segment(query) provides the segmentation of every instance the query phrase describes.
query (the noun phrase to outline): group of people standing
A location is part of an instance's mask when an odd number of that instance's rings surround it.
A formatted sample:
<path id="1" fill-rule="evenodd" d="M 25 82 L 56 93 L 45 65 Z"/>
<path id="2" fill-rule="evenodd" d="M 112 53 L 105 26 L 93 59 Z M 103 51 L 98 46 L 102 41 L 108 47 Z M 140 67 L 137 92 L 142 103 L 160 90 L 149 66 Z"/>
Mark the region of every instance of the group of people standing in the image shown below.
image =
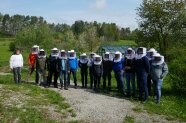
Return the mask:
<path id="1" fill-rule="evenodd" d="M 139 90 L 139 99 L 143 101 L 147 101 L 149 95 L 151 95 L 151 88 L 154 84 L 154 95 L 156 98 L 156 102 L 159 103 L 161 95 L 161 88 L 163 80 L 168 73 L 168 69 L 167 65 L 164 60 L 164 56 L 160 55 L 156 50 L 152 48 L 148 51 L 145 47 L 140 47 L 135 50 L 131 48 L 128 48 L 123 56 L 122 52 L 117 51 L 113 54 L 109 52 L 107 52 L 101 56 L 97 54 L 92 52 L 88 55 L 85 53 L 81 54 L 78 59 L 74 50 L 66 51 L 53 48 L 49 57 L 47 57 L 44 49 L 39 50 L 39 46 L 36 45 L 32 47 L 32 51 L 29 57 L 29 70 L 27 76 L 27 81 L 29 81 L 29 77 L 33 72 L 36 68 L 36 80 L 35 80 L 38 85 L 40 85 L 43 77 L 43 83 L 45 87 L 49 87 L 52 83 L 52 77 L 54 76 L 53 84 L 55 88 L 59 87 L 57 81 L 59 77 L 61 88 L 67 90 L 70 84 L 71 73 L 74 81 L 74 87 L 77 88 L 77 70 L 80 68 L 82 88 L 87 88 L 88 80 L 88 74 L 90 79 L 90 88 L 98 91 L 101 87 L 101 81 L 103 77 L 103 88 L 109 90 L 110 92 L 112 83 L 111 79 L 113 70 L 117 85 L 118 91 L 124 96 L 137 96 L 136 90 Z M 20 71 L 15 68 L 13 55 L 10 60 L 10 67 L 15 71 Z M 14 74 L 15 81 L 18 82 L 20 81 L 20 76 L 18 80 L 16 78 L 17 74 Z M 125 87 L 124 80 L 126 80 L 126 89 Z M 19 68 L 23 66 L 23 64 L 20 65 Z"/>

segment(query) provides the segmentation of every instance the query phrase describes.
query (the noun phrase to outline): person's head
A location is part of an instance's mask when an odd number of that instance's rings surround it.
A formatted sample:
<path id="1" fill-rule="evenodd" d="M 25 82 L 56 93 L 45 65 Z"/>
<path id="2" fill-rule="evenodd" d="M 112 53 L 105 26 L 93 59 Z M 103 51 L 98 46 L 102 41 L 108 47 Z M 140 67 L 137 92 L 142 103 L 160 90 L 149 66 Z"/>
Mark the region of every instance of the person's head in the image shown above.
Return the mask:
<path id="1" fill-rule="evenodd" d="M 51 55 L 54 56 L 58 56 L 59 54 L 59 50 L 57 48 L 53 48 L 51 51 Z"/>
<path id="2" fill-rule="evenodd" d="M 164 61 L 164 56 L 160 55 L 159 53 L 155 53 L 153 56 L 153 62 L 156 63 L 163 63 Z"/>
<path id="3" fill-rule="evenodd" d="M 131 55 L 133 51 L 132 48 L 128 48 L 127 50 L 127 54 Z"/>
<path id="4" fill-rule="evenodd" d="M 89 55 L 90 58 L 93 58 L 95 55 L 95 53 L 91 52 Z"/>
<path id="5" fill-rule="evenodd" d="M 70 55 L 70 57 L 75 57 L 75 51 L 73 50 L 71 50 Z"/>
<path id="6" fill-rule="evenodd" d="M 16 49 L 15 52 L 16 55 L 19 55 L 20 54 L 20 50 L 18 49 Z"/>
<path id="7" fill-rule="evenodd" d="M 157 51 L 153 48 L 151 48 L 147 53 L 147 57 L 148 57 L 152 58 L 155 53 L 157 53 Z"/>
<path id="8" fill-rule="evenodd" d="M 39 56 L 45 56 L 46 55 L 44 49 L 41 49 L 39 52 Z"/>
<path id="9" fill-rule="evenodd" d="M 31 50 L 32 54 L 38 54 L 39 52 L 39 46 L 35 45 L 34 45 Z"/>
<path id="10" fill-rule="evenodd" d="M 61 57 L 66 57 L 66 53 L 65 50 L 61 50 Z"/>
<path id="11" fill-rule="evenodd" d="M 87 57 L 86 53 L 84 53 L 80 55 L 80 59 L 84 60 L 88 58 Z"/>
<path id="12" fill-rule="evenodd" d="M 105 60 L 106 59 L 109 59 L 110 57 L 110 53 L 108 52 L 107 51 L 104 55 Z"/>
<path id="13" fill-rule="evenodd" d="M 144 54 L 146 54 L 146 48 L 142 47 L 139 47 L 137 50 L 137 54 L 139 55 Z"/>
<path id="14" fill-rule="evenodd" d="M 115 54 L 115 60 L 117 60 L 121 58 L 121 53 L 118 51 L 116 51 Z"/>

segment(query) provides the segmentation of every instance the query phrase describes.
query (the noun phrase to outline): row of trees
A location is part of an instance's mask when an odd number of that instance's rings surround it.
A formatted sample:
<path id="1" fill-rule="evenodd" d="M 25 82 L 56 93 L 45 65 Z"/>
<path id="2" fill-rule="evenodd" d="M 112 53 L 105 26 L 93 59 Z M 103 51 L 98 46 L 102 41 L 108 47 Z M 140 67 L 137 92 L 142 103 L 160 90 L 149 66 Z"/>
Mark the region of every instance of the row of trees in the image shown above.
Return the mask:
<path id="1" fill-rule="evenodd" d="M 185 53 L 186 55 L 186 7 L 185 0 L 143 0 L 143 2 L 139 8 L 137 9 L 137 13 L 139 17 L 139 28 L 137 32 L 136 41 L 138 45 L 148 47 L 154 47 L 158 49 L 166 58 L 169 64 L 170 72 L 170 82 L 172 82 L 175 89 L 186 91 L 186 67 L 185 63 L 186 59 Z"/>
<path id="2" fill-rule="evenodd" d="M 118 27 L 115 23 L 99 23 L 95 21 L 93 22 L 88 22 L 80 20 L 79 21 L 75 21 L 74 24 L 70 25 L 64 24 L 51 24 L 46 22 L 43 17 L 18 15 L 9 16 L 11 15 L 7 14 L 4 15 L 0 13 L 0 33 L 1 33 L 15 37 L 16 37 L 16 43 L 11 43 L 10 48 L 12 50 L 16 47 L 27 49 L 33 45 L 33 44 L 37 44 L 43 46 L 41 47 L 47 48 L 55 46 L 59 48 L 68 49 L 76 48 L 75 49 L 81 52 L 90 51 L 88 50 L 94 51 L 98 48 L 101 43 L 101 42 L 105 42 L 123 40 L 130 40 L 134 39 L 134 31 L 131 31 L 130 28 L 122 28 Z"/>

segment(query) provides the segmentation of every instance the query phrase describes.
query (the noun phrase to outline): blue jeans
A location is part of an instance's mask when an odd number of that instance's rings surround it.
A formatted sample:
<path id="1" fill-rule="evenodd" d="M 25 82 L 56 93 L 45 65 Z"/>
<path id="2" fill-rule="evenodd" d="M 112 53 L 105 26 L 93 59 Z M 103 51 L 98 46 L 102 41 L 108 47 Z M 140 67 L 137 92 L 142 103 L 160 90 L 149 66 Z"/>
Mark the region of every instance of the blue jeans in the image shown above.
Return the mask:
<path id="1" fill-rule="evenodd" d="M 13 68 L 13 74 L 15 83 L 19 84 L 20 82 L 21 84 L 21 67 L 15 67 L 17 68 Z"/>
<path id="2" fill-rule="evenodd" d="M 155 81 L 155 89 L 156 95 L 155 93 L 156 99 L 156 100 L 159 104 L 161 96 L 161 91 L 163 80 L 157 80 L 159 81 Z"/>
<path id="3" fill-rule="evenodd" d="M 139 73 L 141 74 L 137 73 L 137 81 L 139 89 L 139 98 L 142 99 L 143 92 L 144 94 L 145 92 L 144 99 L 145 100 L 149 99 L 148 98 L 148 94 L 147 81 L 147 74 L 145 73 Z"/>
<path id="4" fill-rule="evenodd" d="M 115 71 L 115 76 L 117 83 L 117 87 L 119 91 L 123 94 L 125 93 L 124 84 L 123 75 L 123 71 L 122 70 L 120 71 Z"/>
<path id="5" fill-rule="evenodd" d="M 67 86 L 67 71 L 62 71 L 64 70 L 60 71 L 60 81 L 62 87 L 64 85 L 65 89 Z"/>
<path id="6" fill-rule="evenodd" d="M 131 84 L 129 83 L 132 83 L 132 89 L 134 96 L 135 94 L 136 89 L 135 84 L 135 73 L 127 73 L 126 71 L 126 76 L 127 90 L 130 95 L 131 89 L 130 90 L 131 85 L 130 87 Z"/>

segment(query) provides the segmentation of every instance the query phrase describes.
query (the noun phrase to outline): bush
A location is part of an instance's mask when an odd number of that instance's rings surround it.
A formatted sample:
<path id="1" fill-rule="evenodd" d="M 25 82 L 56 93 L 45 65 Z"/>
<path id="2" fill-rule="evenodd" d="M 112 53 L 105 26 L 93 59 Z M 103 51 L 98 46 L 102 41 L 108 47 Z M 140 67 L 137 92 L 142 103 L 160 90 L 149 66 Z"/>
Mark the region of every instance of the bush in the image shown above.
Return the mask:
<path id="1" fill-rule="evenodd" d="M 16 48 L 15 43 L 16 42 L 11 42 L 9 45 L 9 50 L 11 51 L 15 51 Z"/>
<path id="2" fill-rule="evenodd" d="M 169 64 L 169 68 L 170 78 L 172 82 L 172 86 L 174 90 L 186 92 L 186 55 L 185 57 L 186 51 L 185 52 L 184 47 L 185 45 L 181 46 L 177 46 L 171 49 L 169 53 L 170 60 Z"/>

